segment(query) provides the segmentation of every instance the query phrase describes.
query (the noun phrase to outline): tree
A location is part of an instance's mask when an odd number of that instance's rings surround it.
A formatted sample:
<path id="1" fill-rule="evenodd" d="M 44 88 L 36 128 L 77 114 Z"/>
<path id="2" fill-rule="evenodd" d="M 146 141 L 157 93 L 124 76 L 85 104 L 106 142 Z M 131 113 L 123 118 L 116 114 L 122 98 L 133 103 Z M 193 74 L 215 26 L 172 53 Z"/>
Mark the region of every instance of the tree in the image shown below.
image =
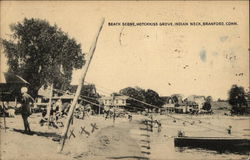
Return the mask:
<path id="1" fill-rule="evenodd" d="M 100 95 L 97 93 L 96 88 L 94 84 L 85 84 L 87 85 L 83 85 L 81 91 L 80 95 L 82 99 L 86 99 L 81 102 L 83 105 L 87 105 L 88 104 L 92 106 L 92 109 L 96 112 L 94 113 L 98 113 L 99 108 L 100 107 L 96 105 L 99 105 L 99 101 Z M 77 89 L 77 85 L 69 85 L 67 89 L 70 93 L 75 93 Z M 95 105 L 92 104 L 97 104 Z"/>
<path id="2" fill-rule="evenodd" d="M 213 100 L 214 99 L 210 96 L 208 96 L 204 99 L 208 102 L 211 103 Z"/>
<path id="3" fill-rule="evenodd" d="M 45 20 L 30 18 L 32 19 L 28 19 L 24 18 L 23 22 L 19 22 L 10 26 L 12 33 L 10 40 L 2 40 L 3 47 L 8 60 L 7 62 L 9 66 L 9 72 L 12 72 L 21 76 L 25 79 L 30 83 L 30 88 L 32 96 L 36 96 L 39 89 L 42 85 L 46 85 L 45 86 L 53 84 L 55 88 L 62 89 L 69 85 L 72 77 L 72 73 L 73 69 L 80 69 L 84 63 L 84 56 L 81 49 L 81 45 L 76 42 L 75 39 L 71 38 L 59 28 L 56 25 L 52 26 Z"/>
<path id="4" fill-rule="evenodd" d="M 232 106 L 232 110 L 230 111 L 234 114 L 242 114 L 246 112 L 247 100 L 246 102 L 245 96 L 245 92 L 243 87 L 235 85 L 233 85 L 230 90 L 229 93 L 229 104 L 233 105 Z"/>
<path id="5" fill-rule="evenodd" d="M 162 107 L 163 103 L 164 105 L 164 100 L 161 98 L 157 92 L 151 89 L 148 89 L 145 93 L 145 98 L 147 103 L 150 104 L 151 104 L 158 107 Z M 150 108 L 152 108 L 151 106 Z"/>
<path id="6" fill-rule="evenodd" d="M 184 97 L 180 94 L 174 94 L 170 96 L 172 97 L 172 98 L 175 105 L 175 106 L 179 106 L 180 103 L 182 103 L 182 98 Z"/>
<path id="7" fill-rule="evenodd" d="M 210 111 L 211 109 L 211 103 L 206 101 L 203 105 L 202 109 L 207 110 L 205 111 Z"/>
<path id="8" fill-rule="evenodd" d="M 211 103 L 212 101 L 212 97 L 211 96 L 207 96 L 205 100 L 205 102 L 202 107 L 202 109 L 207 110 L 205 111 L 210 111 L 212 107 Z"/>
<path id="9" fill-rule="evenodd" d="M 204 103 L 202 108 L 207 111 L 210 111 L 212 107 L 211 105 L 212 99 L 211 95 L 210 97 L 209 95 L 207 98 L 206 96 L 205 102 L 206 103 Z"/>
<path id="10" fill-rule="evenodd" d="M 144 110 L 145 106 L 146 105 L 138 101 L 142 101 L 145 102 L 145 98 L 143 93 L 145 92 L 142 88 L 141 90 L 138 86 L 137 88 L 128 87 L 123 89 L 122 89 L 118 92 L 122 95 L 125 95 L 131 97 L 128 100 L 129 105 L 130 107 L 135 109 L 138 110 L 138 109 L 140 110 Z"/>
<path id="11" fill-rule="evenodd" d="M 155 91 L 151 89 L 149 89 L 145 90 L 139 87 L 131 88 L 133 87 L 128 87 L 123 89 L 118 92 L 122 95 L 126 95 L 130 97 L 129 102 L 128 102 L 132 108 L 133 107 L 144 109 L 152 109 L 157 107 L 161 107 L 164 103 L 164 100 L 161 98 L 160 98 L 159 94 Z M 156 107 L 153 107 L 154 106 Z"/>

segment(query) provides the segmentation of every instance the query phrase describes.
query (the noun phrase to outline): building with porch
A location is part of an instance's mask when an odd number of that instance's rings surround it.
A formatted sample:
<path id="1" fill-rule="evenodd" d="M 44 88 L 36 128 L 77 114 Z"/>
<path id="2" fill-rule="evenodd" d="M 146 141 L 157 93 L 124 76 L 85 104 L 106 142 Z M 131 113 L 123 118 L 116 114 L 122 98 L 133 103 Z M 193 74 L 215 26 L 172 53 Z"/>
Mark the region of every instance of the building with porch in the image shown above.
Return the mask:
<path id="1" fill-rule="evenodd" d="M 104 105 L 106 107 L 116 106 L 117 107 L 123 107 L 127 106 L 128 102 L 127 104 L 127 101 L 129 97 L 127 96 L 104 96 L 99 99 L 100 103 Z"/>

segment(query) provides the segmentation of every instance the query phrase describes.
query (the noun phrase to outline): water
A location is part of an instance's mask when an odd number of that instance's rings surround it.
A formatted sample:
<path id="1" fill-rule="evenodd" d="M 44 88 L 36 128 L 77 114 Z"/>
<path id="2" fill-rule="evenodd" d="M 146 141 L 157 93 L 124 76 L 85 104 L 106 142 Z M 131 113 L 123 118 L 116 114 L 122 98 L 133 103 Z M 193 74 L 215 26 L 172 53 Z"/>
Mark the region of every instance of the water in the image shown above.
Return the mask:
<path id="1" fill-rule="evenodd" d="M 184 159 L 188 160 L 190 159 L 194 160 L 199 159 L 218 159 L 222 160 L 235 159 L 250 159 L 250 153 L 232 153 L 227 151 L 222 153 L 218 151 L 209 150 L 205 149 L 193 148 L 180 148 L 174 146 L 174 138 L 177 134 L 178 130 L 185 131 L 186 136 L 206 136 L 211 137 L 228 136 L 225 127 L 229 125 L 229 124 L 233 126 L 233 136 L 242 137 L 247 136 L 249 125 L 249 117 L 241 117 L 243 118 L 236 117 L 216 116 L 218 115 L 191 117 L 193 116 L 186 117 L 189 115 L 176 115 L 180 118 L 188 118 L 198 123 L 198 119 L 203 122 L 196 125 L 185 124 L 181 121 L 172 122 L 173 120 L 164 116 L 157 116 L 154 118 L 160 120 L 162 124 L 162 129 L 159 133 L 155 127 L 153 132 L 142 130 L 142 128 L 146 128 L 144 124 L 140 124 L 139 129 L 137 124 L 131 129 L 130 133 L 133 138 L 137 140 L 137 143 L 141 146 L 142 154 L 146 157 L 152 160 L 180 159 Z"/>

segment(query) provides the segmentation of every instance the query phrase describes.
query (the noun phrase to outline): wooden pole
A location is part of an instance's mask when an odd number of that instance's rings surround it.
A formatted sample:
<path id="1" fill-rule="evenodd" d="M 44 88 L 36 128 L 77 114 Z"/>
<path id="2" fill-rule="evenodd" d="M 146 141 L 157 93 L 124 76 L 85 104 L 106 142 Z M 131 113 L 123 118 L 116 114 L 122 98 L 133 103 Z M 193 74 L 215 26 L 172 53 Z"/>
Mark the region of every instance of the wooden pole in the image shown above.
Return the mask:
<path id="1" fill-rule="evenodd" d="M 82 74 L 80 75 L 79 84 L 77 88 L 77 90 L 72 103 L 71 104 L 67 119 L 64 129 L 62 133 L 62 140 L 61 145 L 58 149 L 58 150 L 60 153 L 63 149 L 67 136 L 68 131 L 70 126 L 70 122 L 72 119 L 73 113 L 78 99 L 83 85 L 84 83 L 85 78 L 91 61 L 95 50 L 96 48 L 97 41 L 102 28 L 104 23 L 104 18 L 102 18 L 101 23 L 93 42 L 88 54 L 87 53 L 86 59 L 86 63 L 83 67 L 81 72 Z"/>
<path id="2" fill-rule="evenodd" d="M 15 108 L 17 105 L 17 97 L 15 97 Z"/>
<path id="3" fill-rule="evenodd" d="M 5 116 L 5 110 L 3 98 L 3 92 L 1 92 L 1 99 L 3 111 L 4 123 L 4 128 L 6 133 L 6 116 L 5 118 L 6 114 Z"/>
<path id="4" fill-rule="evenodd" d="M 100 113 L 98 113 L 100 117 L 101 105 L 100 103 L 99 105 L 99 111 L 98 112 Z"/>
<path id="5" fill-rule="evenodd" d="M 48 128 L 49 128 L 51 116 L 50 117 L 51 106 L 53 94 L 53 85 L 52 83 L 50 87 L 51 89 L 50 95 L 49 102 L 47 109 L 47 113 L 48 123 Z"/>
<path id="6" fill-rule="evenodd" d="M 6 120 L 5 109 L 4 102 L 2 100 L 3 111 L 4 123 L 4 127 L 6 133 Z"/>
<path id="7" fill-rule="evenodd" d="M 115 95 L 113 93 L 112 97 L 112 101 L 113 111 L 113 126 L 115 123 L 116 116 L 116 112 L 115 99 Z"/>

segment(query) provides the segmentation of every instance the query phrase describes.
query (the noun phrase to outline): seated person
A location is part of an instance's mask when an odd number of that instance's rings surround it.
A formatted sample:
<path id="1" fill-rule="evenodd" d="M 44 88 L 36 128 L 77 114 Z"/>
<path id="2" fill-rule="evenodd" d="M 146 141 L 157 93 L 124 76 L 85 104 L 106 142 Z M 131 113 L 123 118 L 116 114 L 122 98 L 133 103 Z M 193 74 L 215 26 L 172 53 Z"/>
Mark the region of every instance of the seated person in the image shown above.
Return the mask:
<path id="1" fill-rule="evenodd" d="M 46 118 L 47 110 L 45 109 L 43 109 L 42 114 L 42 118 L 39 123 L 40 123 L 41 127 L 42 126 L 46 123 L 47 123 L 48 119 Z"/>

